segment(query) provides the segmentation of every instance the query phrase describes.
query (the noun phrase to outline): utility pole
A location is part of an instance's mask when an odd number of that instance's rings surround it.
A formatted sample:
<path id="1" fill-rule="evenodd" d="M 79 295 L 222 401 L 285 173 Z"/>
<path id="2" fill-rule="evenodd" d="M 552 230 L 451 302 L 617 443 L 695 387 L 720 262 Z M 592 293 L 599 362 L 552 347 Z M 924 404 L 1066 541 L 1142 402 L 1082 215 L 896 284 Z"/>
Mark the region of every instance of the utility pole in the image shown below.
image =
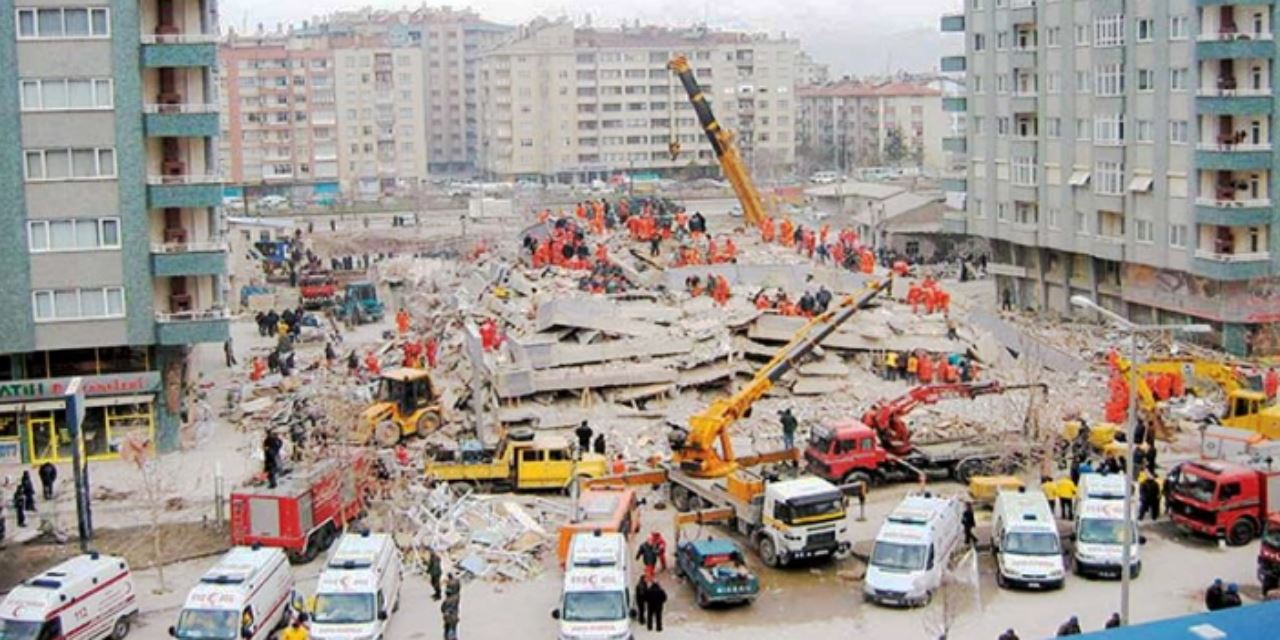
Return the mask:
<path id="1" fill-rule="evenodd" d="M 84 419 L 85 409 L 81 377 L 75 377 L 70 381 L 64 394 L 65 412 L 71 437 L 73 474 L 73 480 L 75 487 L 78 530 L 81 553 L 88 553 L 93 533 L 88 470 L 81 427 Z"/>

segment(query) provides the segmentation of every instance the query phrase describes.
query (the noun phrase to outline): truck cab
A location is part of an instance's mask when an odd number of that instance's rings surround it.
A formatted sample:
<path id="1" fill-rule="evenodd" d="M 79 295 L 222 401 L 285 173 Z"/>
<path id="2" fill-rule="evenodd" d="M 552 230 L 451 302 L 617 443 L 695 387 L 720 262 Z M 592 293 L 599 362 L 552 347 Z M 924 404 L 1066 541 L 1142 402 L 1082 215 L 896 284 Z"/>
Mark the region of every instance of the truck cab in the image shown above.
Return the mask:
<path id="1" fill-rule="evenodd" d="M 924 494 L 907 496 L 888 516 L 876 536 L 863 587 L 864 600 L 881 604 L 903 606 L 922 606 L 928 604 L 933 594 L 942 584 L 943 577 L 950 565 L 952 556 L 960 546 L 962 535 L 962 506 L 957 498 L 945 498 Z"/>
<path id="2" fill-rule="evenodd" d="M 1266 592 L 1280 587 L 1280 514 L 1273 514 L 1268 519 L 1261 540 L 1261 544 L 1258 559 L 1258 577 L 1265 593 Z"/>
<path id="3" fill-rule="evenodd" d="M 1260 434 L 1269 439 L 1280 439 L 1280 406 L 1268 406 L 1265 394 L 1259 391 L 1247 390 L 1239 390 L 1229 394 L 1220 422 L 1225 426 L 1241 429 Z"/>
<path id="4" fill-rule="evenodd" d="M 299 280 L 299 291 L 302 303 L 305 308 L 318 308 L 326 306 L 333 302 L 336 294 L 336 281 L 332 273 L 327 271 L 313 271 L 302 274 Z"/>
<path id="5" fill-rule="evenodd" d="M 1205 536 L 1225 539 L 1229 545 L 1238 546 L 1246 544 L 1261 532 L 1263 524 L 1271 514 L 1280 513 L 1280 469 L 1269 471 L 1264 460 L 1255 466 L 1221 461 L 1196 461 L 1181 464 L 1169 473 L 1166 483 L 1172 483 L 1169 489 L 1169 507 L 1171 519 L 1179 526 Z"/>
<path id="6" fill-rule="evenodd" d="M 343 536 L 319 577 L 311 619 L 311 639 L 316 640 L 347 638 L 384 638 L 391 614 L 399 609 L 402 572 L 400 553 L 389 535 L 365 532 L 360 534 L 348 533 Z"/>
<path id="7" fill-rule="evenodd" d="M 858 420 L 845 419 L 818 426 L 811 430 L 810 440 L 805 452 L 805 458 L 810 472 L 829 481 L 844 484 L 872 481 L 888 459 L 887 453 L 880 445 L 876 431 Z"/>
<path id="8" fill-rule="evenodd" d="M 996 579 L 999 586 L 1007 588 L 1015 586 L 1032 589 L 1055 589 L 1063 586 L 1065 577 L 1061 542 L 1052 509 L 1042 492 L 1001 491 L 995 498 L 992 543 L 996 561 Z"/>
<path id="9" fill-rule="evenodd" d="M 841 539 L 847 534 L 845 498 L 837 487 L 818 477 L 809 476 L 764 484 L 761 521 L 766 527 L 757 545 L 762 560 L 769 566 L 786 565 L 796 560 L 834 555 L 849 550 L 850 542 Z"/>
<path id="10" fill-rule="evenodd" d="M 1124 476 L 1115 474 L 1085 474 L 1081 476 L 1074 512 L 1075 516 L 1073 539 L 1074 543 L 1073 557 L 1075 570 L 1078 575 L 1120 578 L 1123 565 L 1124 541 Z M 1130 549 L 1130 576 L 1135 579 L 1141 572 L 1140 545 L 1146 541 L 1138 533 L 1136 524 L 1131 524 L 1129 533 Z"/>
<path id="11" fill-rule="evenodd" d="M 444 481 L 462 481 L 488 485 L 497 485 L 521 490 L 564 489 L 577 477 L 593 478 L 605 475 L 607 463 L 602 455 L 587 453 L 576 456 L 576 450 L 566 438 L 549 434 L 537 434 L 528 430 L 513 430 L 500 440 L 496 448 L 487 448 L 475 440 L 463 441 L 457 449 L 440 450 L 428 459 L 425 471 L 428 476 Z"/>

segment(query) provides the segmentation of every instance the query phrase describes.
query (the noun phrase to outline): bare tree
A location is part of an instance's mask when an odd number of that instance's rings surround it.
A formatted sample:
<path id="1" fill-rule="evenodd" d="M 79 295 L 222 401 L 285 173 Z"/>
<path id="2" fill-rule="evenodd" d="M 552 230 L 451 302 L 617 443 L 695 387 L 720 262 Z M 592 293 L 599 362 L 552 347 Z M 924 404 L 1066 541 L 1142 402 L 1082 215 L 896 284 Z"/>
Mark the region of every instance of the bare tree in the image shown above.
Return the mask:
<path id="1" fill-rule="evenodd" d="M 981 611 L 979 578 L 976 549 L 970 548 L 944 574 L 942 584 L 934 593 L 931 601 L 922 618 L 922 624 L 928 637 L 946 640 L 959 626 L 961 615 L 972 609 Z"/>
<path id="2" fill-rule="evenodd" d="M 152 548 L 152 563 L 157 572 L 158 582 L 157 594 L 169 591 L 164 572 L 165 561 L 162 516 L 166 508 L 165 499 L 168 484 L 162 464 L 154 450 L 154 443 L 131 437 L 126 439 L 121 448 L 121 459 L 134 464 L 139 473 L 151 536 Z"/>

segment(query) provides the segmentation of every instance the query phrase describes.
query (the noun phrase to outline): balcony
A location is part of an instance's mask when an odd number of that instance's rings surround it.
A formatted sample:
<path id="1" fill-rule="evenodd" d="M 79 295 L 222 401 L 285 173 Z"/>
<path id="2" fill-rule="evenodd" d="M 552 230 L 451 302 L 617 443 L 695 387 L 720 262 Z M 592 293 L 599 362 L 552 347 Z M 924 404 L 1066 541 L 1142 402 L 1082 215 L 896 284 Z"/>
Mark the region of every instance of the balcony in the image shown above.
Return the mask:
<path id="1" fill-rule="evenodd" d="M 216 104 L 149 104 L 144 106 L 144 129 L 147 136 L 154 137 L 216 137 L 219 133 L 219 118 Z"/>
<path id="2" fill-rule="evenodd" d="M 1199 113 L 1217 115 L 1239 115 L 1243 116 L 1268 115 L 1272 113 L 1274 101 L 1269 87 L 1256 89 L 1250 88 L 1202 88 L 1197 91 L 1196 108 Z"/>
<path id="3" fill-rule="evenodd" d="M 1271 255 L 1267 252 L 1224 254 L 1198 248 L 1194 256 L 1194 274 L 1218 280 L 1245 280 L 1268 276 L 1271 272 Z"/>
<path id="4" fill-rule="evenodd" d="M 967 153 L 967 141 L 966 137 L 950 136 L 943 138 L 942 143 L 944 151 L 956 153 Z"/>
<path id="5" fill-rule="evenodd" d="M 958 177 L 945 177 L 941 179 L 941 187 L 944 192 L 967 192 L 967 178 L 962 176 Z"/>
<path id="6" fill-rule="evenodd" d="M 1032 91 L 1014 91 L 1011 96 L 1010 103 L 1010 111 L 1015 114 L 1026 113 L 1036 113 L 1038 110 L 1038 94 Z"/>
<path id="7" fill-rule="evenodd" d="M 1120 262 L 1124 261 L 1126 240 L 1124 236 L 1108 235 L 1097 235 L 1088 252 L 1096 257 L 1113 261 Z"/>
<path id="8" fill-rule="evenodd" d="M 965 56 L 960 55 L 958 56 L 946 56 L 941 58 L 940 63 L 940 68 L 943 73 L 954 73 L 965 72 L 967 68 L 967 61 Z"/>
<path id="9" fill-rule="evenodd" d="M 962 33 L 966 31 L 965 22 L 965 15 L 962 13 L 954 13 L 941 15 L 940 30 L 945 33 Z"/>
<path id="10" fill-rule="evenodd" d="M 198 67 L 215 67 L 217 63 L 217 34 L 143 34 L 140 39 L 142 46 L 142 63 L 145 68 Z"/>
<path id="11" fill-rule="evenodd" d="M 219 242 L 174 242 L 152 244 L 152 272 L 155 277 L 216 275 L 224 275 L 227 270 L 227 256 L 229 249 L 227 244 Z"/>
<path id="12" fill-rule="evenodd" d="M 225 342 L 229 336 L 230 315 L 224 309 L 211 309 L 199 311 L 190 311 L 174 313 L 156 313 L 156 335 L 158 343 L 162 345 L 181 345 Z"/>
<path id="13" fill-rule="evenodd" d="M 220 206 L 222 199 L 222 177 L 211 175 L 183 175 L 147 176 L 147 196 L 149 208 L 198 208 Z"/>
<path id="14" fill-rule="evenodd" d="M 949 211 L 944 211 L 942 225 L 944 232 L 959 235 L 965 235 L 968 233 L 967 226 L 967 219 L 963 211 Z"/>
<path id="15" fill-rule="evenodd" d="M 1273 36 L 1269 33 L 1254 34 L 1248 33 L 1224 33 L 1218 34 L 1201 35 L 1197 38 L 1196 49 L 1197 58 L 1202 60 L 1223 59 L 1241 59 L 1245 58 L 1268 59 L 1273 58 L 1275 45 Z"/>
<path id="16" fill-rule="evenodd" d="M 1269 198 L 1253 199 L 1219 199 L 1202 197 L 1196 199 L 1196 223 L 1220 226 L 1252 226 L 1270 224 L 1272 217 L 1272 202 Z"/>
<path id="17" fill-rule="evenodd" d="M 944 97 L 942 100 L 942 107 L 944 112 L 959 113 L 964 113 L 967 109 L 967 98 L 963 97 Z"/>
<path id="18" fill-rule="evenodd" d="M 1268 144 L 1249 145 L 1247 144 L 1233 145 L 1199 144 L 1195 154 L 1196 169 L 1203 170 L 1242 171 L 1268 169 L 1272 167 L 1273 155 Z"/>
<path id="19" fill-rule="evenodd" d="M 1011 49 L 1009 55 L 1011 69 L 1029 69 L 1033 70 L 1037 68 L 1036 49 L 1032 47 L 1026 48 L 1017 48 Z"/>

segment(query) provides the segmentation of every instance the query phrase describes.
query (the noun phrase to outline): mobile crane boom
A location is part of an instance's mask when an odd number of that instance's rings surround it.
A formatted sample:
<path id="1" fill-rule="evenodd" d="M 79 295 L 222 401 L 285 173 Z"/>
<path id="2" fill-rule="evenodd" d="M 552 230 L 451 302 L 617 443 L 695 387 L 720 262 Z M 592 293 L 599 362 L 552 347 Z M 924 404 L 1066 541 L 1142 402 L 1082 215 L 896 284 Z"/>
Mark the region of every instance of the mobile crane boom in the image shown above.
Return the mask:
<path id="1" fill-rule="evenodd" d="M 933 404 L 944 399 L 957 398 L 972 399 L 980 396 L 1005 393 L 1016 390 L 1035 389 L 1047 392 L 1048 386 L 1042 383 L 1034 384 L 1004 385 L 996 381 L 977 383 L 945 384 L 917 386 L 906 393 L 890 400 L 878 402 L 863 414 L 862 422 L 879 432 L 884 449 L 895 455 L 904 455 L 912 449 L 910 433 L 904 420 L 905 416 L 922 404 Z"/>
<path id="2" fill-rule="evenodd" d="M 680 79 L 704 131 L 727 179 L 730 183 L 742 207 L 745 221 L 753 225 L 759 225 L 765 218 L 763 202 L 750 177 L 734 142 L 734 135 L 719 124 L 696 79 L 686 57 L 677 55 L 667 65 Z M 671 149 L 673 157 L 679 152 L 678 142 L 672 142 Z"/>
<path id="3" fill-rule="evenodd" d="M 725 477 L 740 467 L 733 453 L 729 428 L 734 422 L 748 414 L 753 404 L 758 400 L 784 375 L 841 325 L 862 309 L 868 308 L 879 294 L 888 290 L 892 283 L 891 278 L 881 282 L 872 281 L 860 295 L 847 297 L 834 307 L 810 320 L 771 360 L 757 371 L 751 381 L 731 396 L 717 399 L 706 409 L 690 418 L 688 431 L 679 431 L 672 436 L 673 463 L 693 477 L 708 478 Z"/>

